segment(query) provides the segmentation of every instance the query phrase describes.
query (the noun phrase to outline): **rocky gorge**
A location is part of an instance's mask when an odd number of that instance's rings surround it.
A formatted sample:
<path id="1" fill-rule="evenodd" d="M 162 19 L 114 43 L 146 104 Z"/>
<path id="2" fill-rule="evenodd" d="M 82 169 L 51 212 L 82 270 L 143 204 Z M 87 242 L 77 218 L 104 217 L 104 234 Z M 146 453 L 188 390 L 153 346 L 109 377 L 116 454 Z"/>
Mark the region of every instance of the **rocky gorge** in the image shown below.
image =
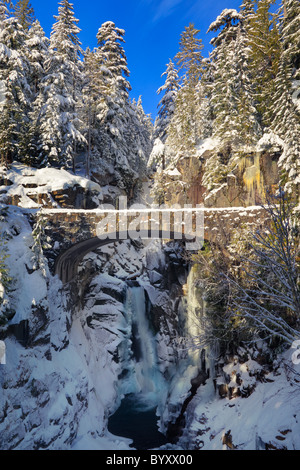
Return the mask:
<path id="1" fill-rule="evenodd" d="M 5 298 L 9 321 L 1 326 L 0 340 L 6 345 L 6 363 L 0 366 L 1 393 L 0 404 L 0 447 L 4 450 L 121 450 L 158 448 L 162 450 L 251 449 L 291 449 L 299 447 L 299 373 L 291 361 L 291 352 L 286 350 L 275 363 L 262 343 L 237 351 L 219 351 L 217 341 L 213 347 L 203 341 L 203 319 L 206 313 L 206 295 L 197 279 L 197 267 L 181 241 L 139 240 L 117 241 L 86 254 L 78 265 L 76 277 L 66 284 L 53 274 L 49 262 L 61 240 L 53 242 L 42 226 L 37 227 L 34 215 L 42 207 L 37 201 L 51 202 L 52 207 L 83 207 L 92 208 L 104 200 L 98 186 L 80 177 L 71 179 L 59 170 L 53 188 L 53 168 L 48 176 L 44 169 L 42 175 L 21 166 L 2 179 L 1 227 L 12 280 Z M 25 171 L 32 180 L 29 188 L 19 184 L 17 178 Z M 138 428 L 125 433 L 120 421 L 125 419 L 125 429 L 137 418 Z M 138 439 L 142 427 L 150 430 L 150 441 Z M 42 190 L 51 197 L 37 199 Z M 12 198 L 14 193 L 20 194 L 17 206 Z M 64 194 L 64 203 L 55 201 L 59 194 Z"/>

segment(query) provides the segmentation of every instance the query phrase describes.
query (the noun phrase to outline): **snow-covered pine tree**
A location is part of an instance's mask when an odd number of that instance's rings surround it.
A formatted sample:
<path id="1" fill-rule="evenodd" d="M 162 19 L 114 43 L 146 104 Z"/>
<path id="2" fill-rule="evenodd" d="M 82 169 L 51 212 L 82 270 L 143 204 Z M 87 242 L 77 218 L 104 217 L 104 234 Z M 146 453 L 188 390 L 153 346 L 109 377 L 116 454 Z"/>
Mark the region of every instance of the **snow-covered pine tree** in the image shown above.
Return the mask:
<path id="1" fill-rule="evenodd" d="M 36 18 L 35 17 L 34 9 L 31 4 L 29 0 L 18 0 L 15 6 L 14 7 L 14 15 L 18 20 L 20 24 L 21 24 L 25 31 L 29 29 L 29 28 L 34 22 Z"/>
<path id="2" fill-rule="evenodd" d="M 179 78 L 178 73 L 172 60 L 170 58 L 166 71 L 161 75 L 166 77 L 165 83 L 157 90 L 157 94 L 161 94 L 163 92 L 163 96 L 158 105 L 158 116 L 155 125 L 154 138 L 160 139 L 162 143 L 165 143 L 167 136 L 168 131 L 168 127 L 173 116 L 175 111 L 175 102 L 177 93 L 179 89 Z"/>
<path id="3" fill-rule="evenodd" d="M 236 85 L 236 41 L 239 28 L 239 23 L 243 20 L 242 15 L 233 9 L 225 9 L 209 27 L 208 32 L 218 32 L 217 36 L 210 41 L 214 48 L 211 57 L 212 71 L 213 79 L 211 83 L 211 99 L 214 117 L 213 128 L 213 137 L 221 137 L 225 147 L 234 143 L 238 137 L 236 127 L 238 116 L 237 103 L 238 105 L 238 91 Z"/>
<path id="4" fill-rule="evenodd" d="M 140 96 L 136 105 L 136 113 L 139 124 L 139 133 L 141 137 L 142 146 L 144 150 L 145 158 L 146 162 L 148 161 L 153 145 L 153 140 L 154 130 L 152 120 L 150 114 L 146 114 L 144 110 L 142 100 L 142 96 Z"/>
<path id="5" fill-rule="evenodd" d="M 237 134 L 237 138 L 239 145 L 244 147 L 244 149 L 248 149 L 255 145 L 261 135 L 261 129 L 258 112 L 256 108 L 256 103 L 254 93 L 254 88 L 252 82 L 252 78 L 249 67 L 249 58 L 247 34 L 247 26 L 242 22 L 239 26 L 235 43 L 235 54 L 236 58 L 235 63 L 235 87 L 237 91 L 237 118 L 235 123 L 235 127 Z"/>
<path id="6" fill-rule="evenodd" d="M 31 76 L 30 83 L 35 97 L 40 89 L 40 84 L 44 77 L 45 73 L 44 65 L 47 61 L 48 57 L 49 39 L 45 35 L 44 31 L 40 24 L 39 20 L 36 20 L 29 29 L 25 43 L 27 48 L 26 53 L 30 64 L 31 70 Z"/>
<path id="7" fill-rule="evenodd" d="M 83 62 L 84 78 L 82 92 L 82 100 L 81 117 L 83 124 L 83 135 L 86 136 L 87 146 L 85 166 L 85 172 L 87 177 L 90 178 L 90 171 L 92 146 L 94 146 L 94 142 L 95 140 L 93 135 L 95 130 L 96 114 L 97 91 L 96 84 L 96 68 L 94 58 L 94 53 L 88 47 L 84 53 L 84 64 Z"/>
<path id="8" fill-rule="evenodd" d="M 127 78 L 130 74 L 128 68 L 126 55 L 123 47 L 125 31 L 123 29 L 117 28 L 113 22 L 109 21 L 101 25 L 97 34 L 98 46 L 96 53 L 97 64 L 100 68 L 102 86 L 101 89 L 103 96 L 103 117 L 107 118 L 107 114 L 112 115 L 117 115 L 117 108 L 111 110 L 114 99 L 116 99 L 122 109 L 128 102 L 129 92 L 131 88 L 130 84 Z"/>
<path id="9" fill-rule="evenodd" d="M 179 50 L 175 57 L 175 60 L 179 71 L 183 71 L 185 74 L 188 83 L 194 86 L 196 86 L 201 76 L 202 72 L 202 65 L 203 57 L 202 53 L 203 47 L 202 39 L 198 37 L 200 30 L 196 29 L 194 24 L 190 23 L 188 27 L 187 26 L 181 35 L 179 46 Z"/>
<path id="10" fill-rule="evenodd" d="M 296 199 L 300 197 L 300 124 L 295 105 L 292 98 L 291 87 L 291 79 L 293 71 L 292 64 L 286 62 L 287 57 L 282 52 L 278 74 L 275 80 L 275 86 L 274 103 L 271 109 L 273 117 L 272 125 L 272 129 L 284 142 L 284 148 L 278 164 L 281 171 L 281 183 L 286 191 L 293 194 Z"/>
<path id="11" fill-rule="evenodd" d="M 49 57 L 45 64 L 46 75 L 41 86 L 41 91 L 43 104 L 39 121 L 40 147 L 44 157 L 43 164 L 51 164 L 61 167 L 74 167 L 74 160 L 76 153 L 76 145 L 86 143 L 81 132 L 77 106 L 79 100 L 82 75 L 79 59 L 81 55 L 81 44 L 78 37 L 80 30 L 77 25 L 78 21 L 74 16 L 73 5 L 67 0 L 63 0 L 59 3 L 58 16 L 53 17 L 58 21 L 53 25 L 50 38 Z"/>
<path id="12" fill-rule="evenodd" d="M 255 11 L 254 5 L 255 1 L 256 0 L 243 0 L 243 1 L 240 7 L 240 13 L 242 14 L 243 18 L 243 23 L 244 27 L 247 27 L 249 24 L 251 17 L 254 15 Z"/>
<path id="13" fill-rule="evenodd" d="M 202 40 L 198 37 L 200 30 L 196 29 L 193 23 L 191 24 L 182 32 L 179 44 L 179 51 L 175 57 L 178 70 L 184 73 L 181 88 L 176 92 L 175 109 L 168 128 L 168 135 L 166 143 L 170 150 L 172 165 L 175 165 L 177 160 L 183 157 L 195 156 L 196 146 L 203 136 L 203 131 L 200 127 L 199 112 L 199 108 L 201 105 L 201 87 L 199 87 L 199 81 L 203 72 L 203 58 L 202 53 L 203 45 Z"/>
<path id="14" fill-rule="evenodd" d="M 271 6 L 275 4 L 275 0 L 255 0 L 256 7 L 255 12 L 249 17 L 249 21 L 247 29 L 247 37 L 249 49 L 249 62 L 258 110 L 260 114 L 260 119 L 263 127 L 268 127 L 271 123 L 272 117 L 269 111 L 273 103 L 274 87 L 274 80 L 277 74 L 279 61 L 280 49 L 280 37 L 278 27 L 278 14 L 272 13 L 270 11 Z"/>
<path id="15" fill-rule="evenodd" d="M 9 16 L 10 16 L 11 9 L 13 8 L 13 5 L 11 0 L 6 1 L 4 0 L 0 0 L 0 28 L 1 30 L 2 22 Z"/>
<path id="16" fill-rule="evenodd" d="M 21 25 L 15 17 L 9 17 L 9 12 L 5 4 L 7 2 L 2 2 L 0 6 L 1 23 L 0 28 L 0 79 L 2 91 L 2 99 L 0 105 L 1 112 L 0 131 L 0 152 L 2 165 L 16 159 L 23 159 L 23 154 L 25 138 L 28 132 L 29 119 L 28 115 L 30 110 L 31 96 L 31 90 L 28 83 L 29 71 L 29 65 L 24 51 L 25 45 L 25 33 Z"/>
<path id="17" fill-rule="evenodd" d="M 126 126 L 124 128 L 124 137 L 127 149 L 128 161 L 130 168 L 134 170 L 139 177 L 145 176 L 147 164 L 152 148 L 152 142 L 153 126 L 150 117 L 146 115 L 142 105 L 142 100 L 140 96 L 136 104 L 134 100 L 128 102 L 127 115 L 128 117 Z M 126 192 L 130 195 L 130 192 L 128 193 L 129 185 Z M 137 186 L 136 189 L 140 189 Z"/>
<path id="18" fill-rule="evenodd" d="M 218 31 L 218 35 L 211 41 L 215 47 L 211 55 L 211 66 L 213 78 L 208 85 L 210 93 L 214 119 L 213 124 L 213 137 L 221 140 L 215 152 L 207 161 L 203 181 L 206 187 L 210 190 L 224 182 L 227 176 L 235 167 L 238 163 L 240 154 L 250 149 L 257 141 L 260 135 L 260 127 L 254 98 L 249 67 L 247 36 L 247 20 L 245 11 L 251 11 L 251 5 L 247 1 L 247 5 L 243 4 L 245 14 L 239 13 L 235 10 L 224 10 L 210 26 L 208 31 Z"/>
<path id="19" fill-rule="evenodd" d="M 118 187 L 126 191 L 127 195 L 131 197 L 133 187 L 141 174 L 145 174 L 146 164 L 151 148 L 151 142 L 153 130 L 150 117 L 145 115 L 140 98 L 137 102 L 129 100 L 130 84 L 128 80 L 129 74 L 126 56 L 123 46 L 125 31 L 109 21 L 100 26 L 97 36 L 99 46 L 92 51 L 87 50 L 84 59 L 84 68 L 86 80 L 83 91 L 85 135 L 88 142 L 87 161 L 87 173 L 92 174 L 103 184 L 107 184 L 113 180 Z"/>
<path id="20" fill-rule="evenodd" d="M 191 87 L 186 78 L 177 94 L 175 104 L 175 111 L 168 128 L 168 136 L 166 141 L 166 145 L 169 149 L 169 157 L 166 165 L 171 164 L 174 166 L 180 158 L 185 157 L 195 156 L 197 143 L 201 140 L 201 132 L 198 128 L 199 122 L 197 118 L 197 111 L 200 105 L 200 98 L 197 87 Z"/>
<path id="21" fill-rule="evenodd" d="M 32 102 L 30 114 L 29 113 L 30 121 L 27 139 L 27 162 L 34 166 L 39 166 L 41 162 L 40 159 L 40 151 L 39 147 L 40 143 L 39 126 L 39 119 L 43 102 L 41 91 L 41 84 L 45 76 L 45 70 L 44 66 L 47 62 L 49 55 L 48 49 L 49 47 L 49 40 L 45 35 L 44 31 L 37 19 L 29 29 L 26 41 L 26 53 L 30 67 L 30 84 L 32 92 Z"/>
<path id="22" fill-rule="evenodd" d="M 299 0 L 283 0 L 284 14 L 281 25 L 281 39 L 283 47 L 283 52 L 282 52 L 285 62 L 290 66 L 292 66 L 292 75 L 294 79 L 300 80 L 300 4 Z"/>
<path id="23" fill-rule="evenodd" d="M 94 102 L 96 109 L 97 145 L 92 157 L 92 164 L 94 173 L 107 172 L 111 167 L 115 173 L 119 186 L 129 191 L 133 181 L 138 175 L 135 170 L 136 166 L 131 160 L 135 158 L 127 144 L 126 133 L 128 128 L 129 110 L 129 93 L 131 87 L 127 78 L 129 74 L 126 55 L 123 47 L 125 30 L 118 28 L 113 22 L 109 21 L 102 24 L 97 34 L 98 46 L 93 54 L 92 91 L 96 91 L 96 96 Z"/>

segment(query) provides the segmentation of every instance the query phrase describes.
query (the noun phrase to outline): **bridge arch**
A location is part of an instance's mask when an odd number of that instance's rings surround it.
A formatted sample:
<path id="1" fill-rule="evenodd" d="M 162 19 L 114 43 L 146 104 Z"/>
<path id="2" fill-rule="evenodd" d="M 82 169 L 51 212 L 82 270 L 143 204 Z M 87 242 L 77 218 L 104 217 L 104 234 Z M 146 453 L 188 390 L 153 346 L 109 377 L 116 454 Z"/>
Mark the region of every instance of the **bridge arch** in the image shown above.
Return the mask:
<path id="1" fill-rule="evenodd" d="M 113 234 L 107 234 L 107 239 L 101 239 L 97 237 L 90 238 L 76 243 L 63 252 L 57 257 L 54 267 L 54 275 L 58 275 L 63 284 L 66 284 L 70 282 L 75 278 L 79 264 L 87 254 L 103 246 L 120 241 L 131 239 L 128 235 L 126 237 L 127 232 L 117 232 Z M 165 231 L 160 231 L 158 237 L 151 237 L 149 233 L 149 238 L 133 239 L 134 240 L 154 240 L 154 239 L 179 241 L 191 243 L 193 240 L 187 238 L 181 233 Z M 114 238 L 109 238 L 110 235 L 114 235 Z"/>

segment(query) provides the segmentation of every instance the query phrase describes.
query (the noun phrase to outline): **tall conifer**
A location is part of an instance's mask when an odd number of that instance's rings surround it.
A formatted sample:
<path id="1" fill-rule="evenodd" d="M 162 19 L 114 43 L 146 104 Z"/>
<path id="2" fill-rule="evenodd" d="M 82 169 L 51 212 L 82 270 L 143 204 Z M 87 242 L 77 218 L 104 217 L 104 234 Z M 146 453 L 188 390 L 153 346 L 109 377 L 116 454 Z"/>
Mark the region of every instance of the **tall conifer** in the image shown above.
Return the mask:
<path id="1" fill-rule="evenodd" d="M 81 68 L 79 62 L 81 51 L 81 44 L 78 37 L 80 30 L 77 25 L 78 21 L 74 16 L 73 7 L 68 0 L 62 0 L 59 4 L 59 15 L 55 16 L 56 22 L 53 26 L 50 38 L 49 57 L 45 65 L 46 74 L 41 87 L 44 103 L 41 110 L 39 125 L 41 141 L 40 146 L 44 156 L 44 163 L 48 162 L 63 167 L 74 167 L 74 161 L 77 145 L 86 142 L 80 130 L 80 124 L 77 109 L 81 84 Z"/>
<path id="2" fill-rule="evenodd" d="M 29 28 L 34 22 L 36 18 L 35 17 L 34 9 L 31 4 L 29 0 L 18 0 L 14 8 L 14 15 L 25 30 L 28 30 Z"/>

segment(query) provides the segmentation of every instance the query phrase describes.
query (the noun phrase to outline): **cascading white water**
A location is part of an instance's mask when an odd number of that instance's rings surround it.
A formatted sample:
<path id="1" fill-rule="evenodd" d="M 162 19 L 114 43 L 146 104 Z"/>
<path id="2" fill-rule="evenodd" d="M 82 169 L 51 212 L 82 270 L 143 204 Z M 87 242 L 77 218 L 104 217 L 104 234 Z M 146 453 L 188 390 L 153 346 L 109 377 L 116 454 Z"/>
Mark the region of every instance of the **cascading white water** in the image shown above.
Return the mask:
<path id="1" fill-rule="evenodd" d="M 152 333 L 149 326 L 149 322 L 146 316 L 146 310 L 144 289 L 141 287 L 135 287 L 130 290 L 132 314 L 135 314 L 133 320 L 136 325 L 136 336 L 135 340 L 139 342 L 140 352 L 140 357 L 136 360 L 135 371 L 137 381 L 141 388 L 141 393 L 144 394 L 153 393 L 155 390 L 155 376 L 156 360 L 155 347 Z"/>
<path id="2" fill-rule="evenodd" d="M 126 313 L 128 321 L 131 326 L 131 339 L 128 344 L 131 348 L 130 366 L 128 368 L 131 372 L 127 380 L 124 392 L 137 394 L 143 402 L 153 405 L 157 404 L 161 392 L 164 386 L 164 380 L 158 368 L 155 337 L 148 318 L 147 319 L 145 292 L 143 287 L 128 287 L 126 307 Z"/>
<path id="3" fill-rule="evenodd" d="M 127 372 L 121 381 L 119 393 L 123 397 L 120 406 L 109 420 L 108 428 L 112 434 L 119 435 L 133 439 L 133 445 L 139 449 L 149 449 L 167 443 L 166 437 L 159 432 L 158 425 L 157 407 L 162 399 L 162 395 L 166 389 L 166 384 L 158 366 L 155 337 L 150 324 L 147 314 L 146 301 L 144 287 L 128 287 L 125 312 L 128 325 L 128 336 L 121 352 L 123 359 L 124 368 Z"/>

